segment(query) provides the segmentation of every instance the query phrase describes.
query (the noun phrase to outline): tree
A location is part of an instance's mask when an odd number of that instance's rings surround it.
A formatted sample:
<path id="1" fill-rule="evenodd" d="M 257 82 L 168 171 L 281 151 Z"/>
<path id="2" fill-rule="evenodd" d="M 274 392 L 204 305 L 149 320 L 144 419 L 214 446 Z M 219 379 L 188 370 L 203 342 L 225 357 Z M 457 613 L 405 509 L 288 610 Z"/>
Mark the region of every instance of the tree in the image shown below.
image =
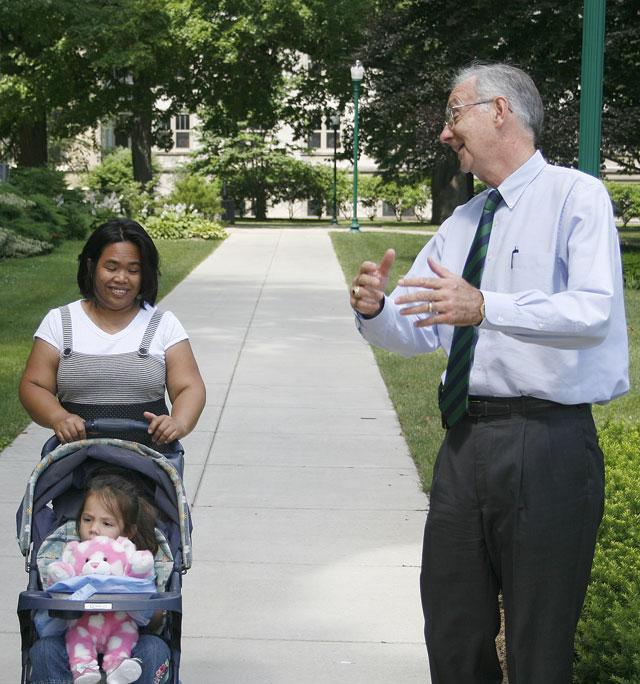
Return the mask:
<path id="1" fill-rule="evenodd" d="M 615 206 L 615 212 L 622 222 L 625 229 L 632 218 L 640 218 L 640 187 L 638 184 L 614 182 L 607 182 L 606 187 Z"/>
<path id="2" fill-rule="evenodd" d="M 225 183 L 228 195 L 240 206 L 247 200 L 251 203 L 255 218 L 262 220 L 266 219 L 267 203 L 285 201 L 290 203 L 304 199 L 316 199 L 322 204 L 325 188 L 321 170 L 291 155 L 291 150 L 279 144 L 273 132 L 262 132 L 244 131 L 232 138 L 224 138 L 208 134 L 203 137 L 203 145 L 193 163 L 194 170 L 214 177 Z"/>
<path id="3" fill-rule="evenodd" d="M 424 183 L 418 184 L 412 184 L 408 178 L 404 177 L 399 182 L 393 181 L 382 182 L 380 189 L 380 198 L 389 205 L 393 207 L 395 215 L 397 221 L 401 221 L 403 216 L 408 212 L 415 212 L 415 208 L 424 209 L 429 198 L 428 185 Z"/>
<path id="4" fill-rule="evenodd" d="M 25 0 L 19 3 L 0 0 L 0 19 L 2 45 L 0 52 L 0 93 L 4 96 L 0 105 L 0 134 L 20 166 L 47 163 L 47 136 L 51 134 L 67 137 L 73 135 L 105 118 L 113 118 L 131 138 L 134 176 L 138 182 L 147 183 L 152 179 L 151 150 L 152 144 L 162 142 L 166 117 L 178 111 L 192 94 L 189 76 L 192 59 L 180 36 L 190 4 L 189 0 L 112 0 L 108 3 L 88 3 L 81 0 Z M 159 112 L 154 105 L 161 96 L 172 98 L 169 112 Z"/>
<path id="5" fill-rule="evenodd" d="M 362 61 L 368 66 L 366 79 L 370 97 L 363 102 L 363 134 L 368 151 L 375 157 L 388 178 L 405 171 L 417 177 L 432 175 L 434 221 L 439 221 L 472 192 L 472 180 L 456 176 L 457 160 L 437 143 L 451 77 L 456 69 L 474 60 L 507 61 L 522 67 L 531 75 L 538 86 L 546 106 L 546 124 L 539 143 L 546 157 L 554 163 L 577 164 L 582 34 L 582 0 L 525 2 L 521 0 L 509 3 L 488 0 L 468 2 L 462 12 L 451 12 L 450 4 L 441 0 L 380 0 L 368 29 L 368 38 Z M 614 0 L 607 3 L 605 76 L 604 81 L 603 155 L 631 168 L 638 163 L 640 152 L 640 131 L 636 123 L 640 105 L 640 84 L 626 75 L 637 70 L 640 38 L 637 3 Z M 452 196 L 443 202 L 445 192 Z"/>
<path id="6" fill-rule="evenodd" d="M 41 166 L 47 164 L 47 118 L 51 110 L 68 102 L 75 87 L 74 58 L 62 45 L 64 30 L 68 16 L 65 10 L 69 3 L 49 3 L 42 0 L 27 0 L 19 3 L 8 0 L 0 0 L 0 154 L 15 158 L 19 166 Z M 61 73 L 65 74 L 65 78 L 58 78 Z"/>
<path id="7" fill-rule="evenodd" d="M 206 218 L 213 219 L 222 212 L 221 191 L 220 182 L 212 181 L 201 175 L 185 172 L 181 172 L 178 176 L 172 191 L 167 199 L 167 204 L 183 205 L 200 213 Z"/>
<path id="8" fill-rule="evenodd" d="M 359 180 L 359 198 L 360 202 L 365 208 L 368 219 L 373 220 L 376 216 L 378 203 L 382 200 L 382 192 L 383 182 L 379 175 L 362 175 Z"/>

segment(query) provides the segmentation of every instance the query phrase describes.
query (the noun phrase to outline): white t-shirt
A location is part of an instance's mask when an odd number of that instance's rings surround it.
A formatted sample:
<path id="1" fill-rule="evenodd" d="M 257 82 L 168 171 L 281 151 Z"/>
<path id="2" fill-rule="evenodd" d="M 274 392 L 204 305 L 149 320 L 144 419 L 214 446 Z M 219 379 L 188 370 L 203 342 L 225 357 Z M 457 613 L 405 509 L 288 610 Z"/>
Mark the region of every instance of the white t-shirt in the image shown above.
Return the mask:
<path id="1" fill-rule="evenodd" d="M 125 329 L 113 334 L 104 331 L 96 325 L 84 311 L 80 300 L 68 304 L 71 317 L 73 338 L 72 345 L 73 350 L 81 353 L 97 355 L 107 355 L 120 354 L 138 350 L 147 326 L 156 308 L 147 304 L 139 310 L 135 317 Z M 149 348 L 149 354 L 164 362 L 166 350 L 177 343 L 189 338 L 185 330 L 173 313 L 166 311 L 163 316 Z M 63 348 L 63 331 L 60 310 L 56 308 L 49 311 L 33 336 L 48 342 L 61 352 Z"/>

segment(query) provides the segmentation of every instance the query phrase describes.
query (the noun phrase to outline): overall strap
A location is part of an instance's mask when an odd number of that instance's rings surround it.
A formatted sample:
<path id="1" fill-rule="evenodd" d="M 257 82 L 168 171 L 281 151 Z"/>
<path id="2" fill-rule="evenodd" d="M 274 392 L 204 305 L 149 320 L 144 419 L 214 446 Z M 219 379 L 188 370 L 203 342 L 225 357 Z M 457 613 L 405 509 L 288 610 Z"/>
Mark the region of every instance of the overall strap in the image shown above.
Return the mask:
<path id="1" fill-rule="evenodd" d="M 68 358 L 72 352 L 72 327 L 70 310 L 67 304 L 59 308 L 61 316 L 63 332 L 63 346 L 62 357 Z"/>
<path id="2" fill-rule="evenodd" d="M 149 322 L 145 331 L 137 354 L 142 357 L 145 357 L 149 355 L 149 347 L 159 325 L 164 312 L 156 309 Z"/>

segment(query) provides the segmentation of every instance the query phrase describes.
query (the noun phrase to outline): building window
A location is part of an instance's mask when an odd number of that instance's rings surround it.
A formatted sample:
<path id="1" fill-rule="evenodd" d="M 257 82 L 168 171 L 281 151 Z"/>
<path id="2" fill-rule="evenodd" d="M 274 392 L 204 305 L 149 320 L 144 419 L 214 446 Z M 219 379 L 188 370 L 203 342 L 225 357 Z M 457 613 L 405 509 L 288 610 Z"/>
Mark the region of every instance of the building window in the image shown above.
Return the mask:
<path id="1" fill-rule="evenodd" d="M 334 134 L 333 130 L 328 130 L 326 136 L 327 143 L 326 146 L 327 148 L 332 149 L 334 148 Z M 340 149 L 340 133 L 338 129 L 335 134 L 335 147 Z"/>
<path id="2" fill-rule="evenodd" d="M 176 148 L 190 148 L 190 114 L 180 114 L 175 117 L 176 142 L 175 144 Z"/>
<path id="3" fill-rule="evenodd" d="M 311 129 L 309 132 L 307 140 L 307 146 L 313 149 L 317 149 L 322 147 L 322 123 L 319 117 L 311 121 Z"/>

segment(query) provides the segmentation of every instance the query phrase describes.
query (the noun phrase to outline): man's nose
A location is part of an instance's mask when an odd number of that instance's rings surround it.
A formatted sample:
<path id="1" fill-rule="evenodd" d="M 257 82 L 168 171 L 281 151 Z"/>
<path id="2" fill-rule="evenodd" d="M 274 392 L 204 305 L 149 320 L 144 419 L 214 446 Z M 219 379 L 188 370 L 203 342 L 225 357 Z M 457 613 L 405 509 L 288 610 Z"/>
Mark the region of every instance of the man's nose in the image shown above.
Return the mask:
<path id="1" fill-rule="evenodd" d="M 453 134 L 448 124 L 445 124 L 439 136 L 440 142 L 444 144 L 450 144 L 453 137 Z"/>

